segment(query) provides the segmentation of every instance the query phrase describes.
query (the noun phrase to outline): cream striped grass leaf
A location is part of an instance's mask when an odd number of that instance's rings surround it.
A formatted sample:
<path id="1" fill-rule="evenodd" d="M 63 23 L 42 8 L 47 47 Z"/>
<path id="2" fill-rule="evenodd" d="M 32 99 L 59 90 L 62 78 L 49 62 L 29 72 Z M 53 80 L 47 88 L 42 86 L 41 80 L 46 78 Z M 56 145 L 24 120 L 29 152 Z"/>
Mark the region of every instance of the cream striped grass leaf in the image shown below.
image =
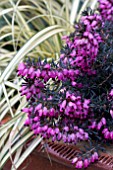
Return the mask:
<path id="1" fill-rule="evenodd" d="M 10 155 L 11 155 L 21 146 L 26 142 L 27 142 L 27 140 L 33 136 L 33 132 L 28 132 L 30 133 L 25 134 L 21 139 L 17 141 L 15 145 L 11 148 L 11 152 L 12 153 L 8 152 L 1 161 L 0 167 L 1 166 L 0 168 L 2 169 L 7 160 L 9 159 Z"/>
<path id="2" fill-rule="evenodd" d="M 19 159 L 22 153 L 24 146 L 25 145 L 23 145 L 19 147 L 16 152 L 14 157 L 13 162 L 12 169 L 14 164 L 15 165 Z"/>
<path id="3" fill-rule="evenodd" d="M 9 129 L 7 128 L 9 127 L 5 127 L 8 129 L 6 130 L 10 130 L 9 135 L 7 141 L 6 141 L 4 146 L 2 147 L 1 154 L 1 160 L 2 160 L 10 148 L 18 141 L 27 133 L 29 133 L 29 128 L 25 127 L 27 128 L 23 128 L 25 120 L 25 113 L 24 116 L 18 119 L 16 123 L 17 124 L 14 124 L 13 128 Z M 1 142 L 2 140 L 4 136 L 1 138 Z"/>
<path id="4" fill-rule="evenodd" d="M 7 103 L 1 108 L 0 122 L 3 118 L 4 118 L 7 113 L 9 109 L 9 107 L 8 106 L 10 105 L 10 107 L 14 106 L 21 98 L 20 94 L 16 94 L 18 95 L 13 95 L 15 96 L 10 99 L 8 99 L 9 101 L 8 105 Z M 12 117 L 14 116 L 13 114 Z M 10 103 L 11 104 L 9 104 L 9 103 Z M 3 109 L 3 110 L 2 111 L 2 109 Z"/>
<path id="5" fill-rule="evenodd" d="M 9 0 L 12 5 L 14 9 L 13 15 L 12 18 L 12 37 L 14 50 L 16 51 L 15 40 L 14 42 L 15 36 L 14 35 L 15 31 L 14 26 L 15 17 L 16 13 L 20 16 L 21 16 L 20 13 L 19 13 L 17 8 L 21 0 L 18 0 L 15 6 L 15 4 L 14 4 L 12 0 Z M 27 31 L 28 26 L 26 29 Z M 25 20 L 24 22 L 26 23 Z M 28 31 L 29 31 L 29 30 L 28 29 Z"/>
<path id="6" fill-rule="evenodd" d="M 76 20 L 79 21 L 80 18 L 82 13 L 87 7 L 90 1 L 91 0 L 85 0 L 79 12 Z"/>
<path id="7" fill-rule="evenodd" d="M 70 23 L 73 24 L 74 24 L 75 20 L 76 20 L 77 14 L 79 8 L 80 2 L 80 0 L 73 0 L 71 11 L 70 16 Z"/>
<path id="8" fill-rule="evenodd" d="M 29 146 L 24 152 L 21 156 L 16 163 L 14 162 L 15 163 L 15 167 L 18 168 L 19 168 L 19 167 L 30 154 L 40 143 L 42 140 L 43 139 L 39 136 L 35 138 Z M 12 170 L 14 170 L 13 166 L 11 169 Z"/>
<path id="9" fill-rule="evenodd" d="M 17 121 L 19 119 L 25 116 L 25 113 L 21 112 L 19 112 L 17 116 L 16 114 L 13 118 L 14 119 L 12 119 L 5 124 L 0 127 L 0 138 L 2 138 L 2 136 L 6 133 L 9 128 L 10 130 L 13 125 L 14 127 L 14 125 Z M 25 121 L 25 118 L 24 119 Z"/>
<path id="10" fill-rule="evenodd" d="M 8 105 L 8 107 L 10 111 L 11 116 L 14 117 L 14 113 L 13 113 L 9 99 L 7 93 L 4 83 L 2 83 L 2 86 L 5 97 Z"/>
<path id="11" fill-rule="evenodd" d="M 94 10 L 98 2 L 98 0 L 93 0 L 91 6 L 90 6 L 92 10 Z"/>
<path id="12" fill-rule="evenodd" d="M 7 86 L 17 90 L 19 90 L 20 87 L 16 84 L 13 83 L 9 81 L 5 81 L 4 84 L 7 85 Z"/>
<path id="13" fill-rule="evenodd" d="M 0 101 L 0 108 L 2 108 L 3 105 L 4 108 L 3 104 L 4 105 L 6 100 L 5 97 L 1 99 L 3 100 Z M 8 94 L 8 98 L 13 95 L 13 94 L 15 90 L 13 89 L 9 91 Z M 3 87 L 1 86 L 0 86 L 1 88 Z M 0 111 L 3 112 L 1 110 Z M 3 110 L 4 109 L 2 109 L 2 110 Z M 2 119 L 1 118 L 1 120 L 2 120 Z"/>
<path id="14" fill-rule="evenodd" d="M 84 9 L 85 11 L 88 6 L 93 10 L 94 10 L 97 4 L 98 0 L 84 0 L 86 1 L 83 0 L 83 3 L 81 8 L 80 9 L 80 4 L 81 0 L 73 0 L 72 7 L 70 15 L 70 23 L 73 24 L 74 24 L 75 20 L 76 21 L 78 22 L 81 17 L 82 11 L 83 13 Z"/>
<path id="15" fill-rule="evenodd" d="M 0 9 L 0 16 L 5 16 L 3 15 L 9 14 L 9 13 L 14 11 L 14 10 L 13 6 L 12 8 L 2 9 Z M 25 5 L 20 5 L 22 6 L 18 6 L 18 9 L 19 11 L 23 11 L 35 9 L 33 6 Z"/>
<path id="16" fill-rule="evenodd" d="M 60 26 L 56 25 L 55 26 L 51 26 L 39 32 L 32 37 L 19 51 L 9 64 L 3 73 L 0 78 L 0 84 L 3 80 L 7 80 L 8 79 L 10 75 L 13 71 L 17 65 L 23 58 L 26 55 L 38 45 L 40 44 L 47 39 L 56 34 L 62 32 L 66 30 Z"/>

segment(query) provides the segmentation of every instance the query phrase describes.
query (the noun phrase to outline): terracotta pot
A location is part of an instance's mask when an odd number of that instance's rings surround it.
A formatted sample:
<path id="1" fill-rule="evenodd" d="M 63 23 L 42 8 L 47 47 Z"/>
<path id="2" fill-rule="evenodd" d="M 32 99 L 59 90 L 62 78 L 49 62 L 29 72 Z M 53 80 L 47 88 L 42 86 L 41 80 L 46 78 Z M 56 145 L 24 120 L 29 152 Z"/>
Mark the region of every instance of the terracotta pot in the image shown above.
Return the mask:
<path id="1" fill-rule="evenodd" d="M 38 154 L 36 155 L 40 155 L 49 159 L 53 160 L 59 164 L 65 165 L 65 166 L 69 168 L 74 168 L 75 170 L 75 167 L 71 164 L 72 160 L 76 155 L 79 151 L 80 152 L 78 148 L 76 146 L 70 145 L 59 143 L 47 142 L 46 147 L 43 147 L 43 144 L 42 144 L 34 151 Z M 101 153 L 101 156 L 99 157 L 99 161 L 95 163 L 90 165 L 87 169 L 88 170 L 113 170 L 113 156 L 109 153 L 110 154 L 106 153 Z"/>
<path id="2" fill-rule="evenodd" d="M 57 170 L 74 170 L 75 168 L 71 163 L 72 160 L 76 155 L 79 151 L 78 148 L 72 145 L 70 145 L 59 143 L 47 142 L 46 145 L 42 143 L 35 149 L 32 153 L 24 162 L 18 169 L 19 170 Z M 113 157 L 111 154 L 107 154 L 101 154 L 100 158 L 99 156 L 99 161 L 91 165 L 86 169 L 89 170 L 113 170 Z M 3 169 L 3 170 L 7 170 L 11 169 L 11 164 L 9 161 L 4 168 Z"/>

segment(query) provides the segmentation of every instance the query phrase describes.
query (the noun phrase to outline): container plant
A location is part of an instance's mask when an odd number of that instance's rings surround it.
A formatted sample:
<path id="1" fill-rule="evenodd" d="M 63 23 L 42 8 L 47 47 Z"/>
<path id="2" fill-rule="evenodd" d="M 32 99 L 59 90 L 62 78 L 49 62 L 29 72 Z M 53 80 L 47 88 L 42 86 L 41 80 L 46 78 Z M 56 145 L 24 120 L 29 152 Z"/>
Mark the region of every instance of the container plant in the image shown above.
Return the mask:
<path id="1" fill-rule="evenodd" d="M 17 169 L 33 150 L 39 145 L 42 138 L 39 136 L 32 138 L 33 132 L 29 130 L 29 127 L 24 127 L 24 122 L 27 115 L 23 112 L 21 112 L 21 108 L 25 107 L 27 103 L 24 96 L 20 96 L 19 91 L 21 83 L 20 78 L 16 75 L 17 66 L 21 60 L 29 56 L 31 58 L 37 58 L 39 54 L 42 60 L 46 54 L 46 58 L 58 58 L 61 47 L 61 41 L 60 37 L 64 34 L 63 32 L 67 33 L 72 32 L 73 27 L 72 26 L 75 20 L 79 20 L 81 12 L 86 6 L 90 6 L 93 10 L 97 4 L 97 0 L 90 0 L 86 1 L 82 0 L 56 0 L 58 1 L 50 0 L 36 0 L 31 2 L 31 0 L 26 1 L 26 0 L 20 1 L 6 0 L 0 3 L 1 10 L 0 15 L 0 30 L 1 34 L 0 41 L 0 101 L 0 169 L 4 168 L 5 164 L 7 167 L 7 160 L 11 159 L 11 166 L 7 168 L 12 170 Z M 26 144 L 29 139 L 32 139 L 30 144 L 26 149 Z"/>
<path id="2" fill-rule="evenodd" d="M 76 145 L 82 141 L 86 142 L 84 147 L 78 155 L 72 160 L 72 164 L 79 169 L 88 167 L 92 163 L 98 160 L 99 156 L 99 152 L 105 150 L 104 146 L 113 144 L 113 0 L 99 0 L 99 6 L 97 10 L 93 11 L 89 8 L 81 14 L 83 14 L 79 22 L 75 24 L 75 31 L 68 35 L 62 37 L 65 42 L 65 46 L 61 50 L 60 58 L 56 61 L 56 60 L 49 61 L 46 59 L 42 61 L 40 58 L 37 60 L 32 60 L 29 58 L 18 65 L 18 76 L 21 76 L 23 80 L 22 86 L 20 91 L 22 96 L 25 95 L 28 103 L 28 107 L 22 109 L 23 112 L 27 113 L 27 118 L 25 122 L 25 126 L 29 126 L 34 133 L 34 135 L 41 135 L 45 139 L 50 139 L 53 141 L 61 141 L 65 143 Z"/>

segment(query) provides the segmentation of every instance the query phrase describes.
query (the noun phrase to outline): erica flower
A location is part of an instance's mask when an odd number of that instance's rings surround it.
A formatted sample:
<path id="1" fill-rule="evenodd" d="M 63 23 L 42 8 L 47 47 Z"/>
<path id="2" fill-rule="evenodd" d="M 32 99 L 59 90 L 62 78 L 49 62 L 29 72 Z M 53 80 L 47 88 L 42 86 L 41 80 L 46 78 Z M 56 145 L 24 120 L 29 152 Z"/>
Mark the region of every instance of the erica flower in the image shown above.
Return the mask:
<path id="1" fill-rule="evenodd" d="M 64 36 L 65 46 L 61 50 L 60 58 L 57 62 L 53 60 L 49 62 L 45 59 L 43 62 L 39 59 L 35 62 L 29 59 L 19 64 L 18 69 L 18 74 L 23 80 L 22 86 L 20 90 L 21 96 L 25 95 L 27 100 L 28 106 L 21 110 L 27 114 L 27 118 L 24 125 L 28 126 L 33 131 L 35 135 L 40 135 L 45 138 L 55 141 L 62 141 L 60 142 L 75 144 L 81 141 L 86 141 L 88 150 L 78 153 L 72 161 L 75 167 L 79 169 L 88 167 L 90 163 L 98 160 L 98 155 L 97 151 L 101 149 L 100 145 L 103 144 L 112 143 L 113 139 L 113 131 L 112 127 L 113 121 L 113 91 L 112 87 L 113 83 L 113 33 L 113 0 L 98 0 L 99 4 L 98 13 L 88 10 L 83 13 L 83 15 L 78 23 L 76 23 L 74 32 L 69 35 Z M 95 140 L 96 146 L 94 143 Z"/>
<path id="2" fill-rule="evenodd" d="M 98 0 L 99 2 L 99 9 L 102 16 L 104 18 L 108 20 L 112 20 L 113 22 L 113 1 L 111 0 Z"/>
<path id="3" fill-rule="evenodd" d="M 82 161 L 78 161 L 76 164 L 76 168 L 81 169 L 83 166 L 83 162 Z"/>

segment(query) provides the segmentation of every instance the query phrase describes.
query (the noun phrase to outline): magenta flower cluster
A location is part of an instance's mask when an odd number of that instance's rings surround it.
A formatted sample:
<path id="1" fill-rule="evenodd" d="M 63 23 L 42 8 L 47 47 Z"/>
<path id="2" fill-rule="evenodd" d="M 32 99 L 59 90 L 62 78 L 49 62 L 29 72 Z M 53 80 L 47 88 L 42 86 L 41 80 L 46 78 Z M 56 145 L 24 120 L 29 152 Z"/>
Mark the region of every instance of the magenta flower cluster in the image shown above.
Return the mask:
<path id="1" fill-rule="evenodd" d="M 99 0 L 99 10 L 101 14 L 102 17 L 108 20 L 112 20 L 113 22 L 113 0 Z"/>
<path id="2" fill-rule="evenodd" d="M 75 35 L 65 36 L 63 37 L 70 50 L 68 54 L 68 58 L 66 53 L 60 55 L 62 56 L 59 56 L 63 59 L 64 63 L 67 63 L 69 59 L 69 61 L 71 66 L 79 68 L 79 71 L 86 73 L 87 73 L 90 75 L 96 74 L 95 70 L 92 70 L 92 66 L 94 62 L 98 52 L 99 47 L 99 43 L 102 42 L 102 38 L 96 30 L 97 29 L 99 24 L 102 22 L 102 18 L 100 15 L 96 14 L 92 14 L 92 15 L 82 17 L 80 23 L 75 26 L 76 31 L 73 34 Z M 84 24 L 84 28 L 83 30 L 83 26 Z M 71 37 L 74 36 L 74 38 Z"/>
<path id="3" fill-rule="evenodd" d="M 76 162 L 76 167 L 77 169 L 86 168 L 88 167 L 90 163 L 93 163 L 98 160 L 99 157 L 97 152 L 94 152 L 91 156 L 91 158 L 90 156 L 87 160 L 87 158 L 82 161 L 81 159 L 80 161 L 78 157 L 76 157 L 72 160 L 72 164 L 75 164 Z"/>
<path id="4" fill-rule="evenodd" d="M 46 84 L 50 78 L 54 79 L 58 79 L 55 81 L 63 81 L 65 80 L 64 75 L 61 71 L 61 73 L 53 69 L 52 69 L 51 65 L 43 62 L 39 62 L 41 63 L 35 63 L 39 65 L 37 70 L 35 66 L 23 63 L 20 63 L 18 69 L 18 75 L 20 75 L 27 81 L 23 85 L 21 89 L 20 88 L 21 95 L 26 95 L 27 101 L 28 99 L 30 104 L 31 103 L 29 108 L 23 108 L 23 110 L 22 111 L 28 114 L 28 118 L 25 123 L 25 125 L 29 125 L 34 132 L 34 134 L 42 134 L 42 136 L 46 138 L 50 138 L 51 137 L 53 141 L 58 140 L 62 140 L 65 142 L 73 142 L 75 143 L 80 140 L 88 140 L 88 133 L 83 130 L 84 129 L 77 127 L 79 126 L 74 126 L 74 118 L 76 118 L 83 119 L 87 117 L 90 110 L 89 107 L 90 101 L 89 99 L 85 99 L 83 100 L 80 96 L 75 93 L 72 93 L 63 89 L 60 90 L 59 93 L 62 96 L 59 98 L 59 102 L 58 105 L 54 106 L 53 105 L 55 95 L 56 94 L 52 95 L 52 89 L 49 94 L 49 90 L 48 92 L 48 98 L 44 91 L 48 86 L 48 84 Z M 61 99 L 65 93 L 65 100 Z M 60 118 L 63 114 L 64 118 L 60 119 Z M 43 99 L 43 102 L 37 102 Z M 44 124 L 40 124 L 42 120 Z M 51 120 L 54 124 L 54 128 L 52 123 L 51 122 Z M 78 87 L 80 86 L 78 83 Z M 64 123 L 62 126 L 62 122 Z M 69 72 L 71 72 L 70 69 Z M 60 120 L 58 121 L 59 118 Z"/>
<path id="5" fill-rule="evenodd" d="M 113 139 L 113 64 L 113 0 L 99 0 L 99 14 L 90 10 L 85 11 L 82 16 L 80 22 L 75 25 L 75 31 L 68 36 L 64 36 L 62 40 L 65 40 L 66 45 L 62 48 L 59 61 L 55 61 L 47 62 L 47 60 L 41 61 L 39 58 L 37 61 L 29 59 L 19 64 L 18 69 L 18 76 L 21 76 L 23 80 L 22 86 L 20 90 L 22 96 L 25 95 L 28 103 L 27 107 L 21 110 L 27 114 L 25 125 L 30 127 L 30 128 L 34 133 L 36 135 L 40 134 L 44 139 L 50 139 L 53 141 L 62 141 L 65 143 L 69 143 L 76 144 L 77 142 L 86 141 L 89 145 L 78 155 L 72 160 L 72 164 L 79 169 L 88 167 L 92 163 L 98 160 L 99 154 L 99 150 L 101 150 L 101 144 L 106 144 L 107 142 L 112 145 Z"/>

